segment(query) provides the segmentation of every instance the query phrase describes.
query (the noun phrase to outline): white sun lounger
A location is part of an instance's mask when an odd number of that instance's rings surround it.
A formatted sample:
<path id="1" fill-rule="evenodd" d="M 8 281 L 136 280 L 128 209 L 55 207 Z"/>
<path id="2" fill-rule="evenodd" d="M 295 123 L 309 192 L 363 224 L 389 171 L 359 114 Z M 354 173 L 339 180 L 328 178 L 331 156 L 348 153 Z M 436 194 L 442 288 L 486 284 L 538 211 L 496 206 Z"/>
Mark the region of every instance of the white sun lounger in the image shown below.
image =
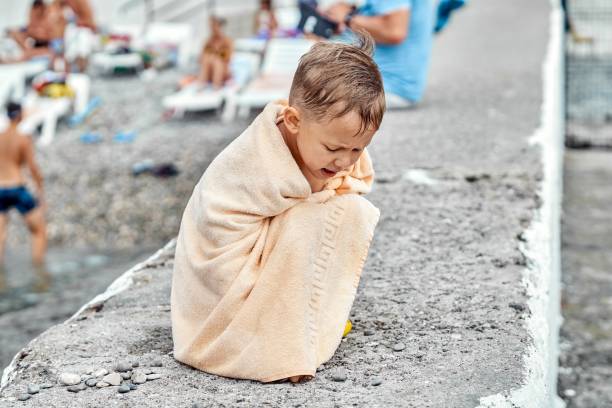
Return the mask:
<path id="1" fill-rule="evenodd" d="M 27 95 L 24 105 L 25 118 L 20 125 L 20 130 L 28 134 L 32 134 L 38 127 L 42 125 L 41 137 L 38 142 L 41 146 L 47 146 L 52 142 L 55 136 L 58 120 L 67 115 L 72 111 L 77 114 L 83 111 L 86 107 L 89 98 L 90 84 L 90 80 L 87 75 L 74 73 L 69 75 L 66 82 L 74 90 L 75 94 L 74 99 L 65 97 L 61 98 L 52 98 L 40 97 L 35 92 L 31 92 Z"/>
<path id="2" fill-rule="evenodd" d="M 164 108 L 174 110 L 174 115 L 180 117 L 187 111 L 199 111 L 216 109 L 220 108 L 226 98 L 230 98 L 237 92 L 244 87 L 257 71 L 261 59 L 256 55 L 248 53 L 235 53 L 230 64 L 230 69 L 232 73 L 232 78 L 226 86 L 220 90 L 206 89 L 201 89 L 202 85 L 195 83 L 187 86 L 178 92 L 164 98 L 162 102 Z"/>
<path id="3" fill-rule="evenodd" d="M 248 84 L 241 93 L 227 97 L 223 117 L 223 121 L 230 121 L 234 119 L 238 110 L 241 116 L 247 116 L 251 108 L 260 108 L 274 100 L 288 97 L 292 79 L 299 62 L 300 57 L 310 49 L 314 42 L 309 40 L 301 39 L 270 39 L 264 58 L 262 69 L 259 75 Z"/>
<path id="4" fill-rule="evenodd" d="M 4 106 L 9 100 L 21 101 L 25 95 L 25 81 L 45 70 L 48 64 L 47 59 L 37 59 L 34 60 L 16 63 L 4 64 L 0 64 L 0 106 Z"/>

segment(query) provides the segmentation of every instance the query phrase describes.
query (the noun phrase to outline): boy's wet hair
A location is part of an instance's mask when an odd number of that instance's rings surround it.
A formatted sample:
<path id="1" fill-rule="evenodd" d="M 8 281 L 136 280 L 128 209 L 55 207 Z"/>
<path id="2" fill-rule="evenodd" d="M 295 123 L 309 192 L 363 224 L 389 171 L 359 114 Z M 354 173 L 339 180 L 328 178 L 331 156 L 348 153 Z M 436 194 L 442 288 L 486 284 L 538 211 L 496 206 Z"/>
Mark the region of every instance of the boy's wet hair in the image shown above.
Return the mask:
<path id="1" fill-rule="evenodd" d="M 374 40 L 368 33 L 361 31 L 355 33 L 358 40 L 353 44 L 333 42 L 318 42 L 308 52 L 302 56 L 294 77 L 289 96 L 289 104 L 302 108 L 306 114 L 318 120 L 339 118 L 353 111 L 360 115 L 361 121 L 360 134 L 369 129 L 378 130 L 386 108 L 382 77 L 372 57 L 374 46 Z"/>
<path id="2" fill-rule="evenodd" d="M 10 120 L 14 120 L 18 118 L 21 114 L 22 112 L 22 108 L 21 104 L 14 102 L 9 102 L 6 107 L 7 115 L 8 116 Z"/>

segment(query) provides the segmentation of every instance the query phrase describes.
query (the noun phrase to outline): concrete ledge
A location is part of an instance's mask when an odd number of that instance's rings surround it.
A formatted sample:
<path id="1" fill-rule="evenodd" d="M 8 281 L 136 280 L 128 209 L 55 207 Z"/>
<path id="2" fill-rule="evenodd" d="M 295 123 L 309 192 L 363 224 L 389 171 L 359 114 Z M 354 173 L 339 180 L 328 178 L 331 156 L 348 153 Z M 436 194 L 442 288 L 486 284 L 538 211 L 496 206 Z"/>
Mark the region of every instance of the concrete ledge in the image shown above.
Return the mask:
<path id="1" fill-rule="evenodd" d="M 173 359 L 169 307 L 173 247 L 171 243 L 150 260 L 131 270 L 64 324 L 55 326 L 29 344 L 4 372 L 0 402 L 7 407 L 31 406 L 66 407 L 98 406 L 189 407 L 198 402 L 204 406 L 285 406 L 536 407 L 556 405 L 557 332 L 559 323 L 559 217 L 562 143 L 561 22 L 558 9 L 551 11 L 547 0 L 502 2 L 475 0 L 436 42 L 428 100 L 417 110 L 389 112 L 371 151 L 379 177 L 371 198 L 382 214 L 352 313 L 354 329 L 312 382 L 296 386 L 288 384 L 266 385 L 211 376 L 178 363 Z M 141 368 L 155 370 L 162 378 L 139 385 L 138 390 L 119 395 L 115 386 L 72 393 L 57 382 L 60 372 L 83 374 L 102 368 L 110 370 L 121 360 L 137 361 Z M 53 385 L 23 402 L 16 399 L 31 383 Z M 336 368 L 346 370 L 346 381 L 332 381 Z"/>

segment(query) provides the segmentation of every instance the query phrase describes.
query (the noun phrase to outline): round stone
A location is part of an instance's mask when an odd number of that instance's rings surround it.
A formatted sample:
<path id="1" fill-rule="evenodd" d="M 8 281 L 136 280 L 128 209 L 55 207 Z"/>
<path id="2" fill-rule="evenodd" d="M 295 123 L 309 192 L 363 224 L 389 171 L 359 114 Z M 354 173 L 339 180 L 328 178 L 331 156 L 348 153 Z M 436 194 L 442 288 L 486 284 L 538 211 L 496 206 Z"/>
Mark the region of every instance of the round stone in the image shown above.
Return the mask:
<path id="1" fill-rule="evenodd" d="M 138 361 L 134 361 L 133 363 L 132 361 L 132 367 L 135 368 L 139 367 L 139 365 L 140 365 Z"/>
<path id="2" fill-rule="evenodd" d="M 30 399 L 32 395 L 25 393 L 17 395 L 17 399 L 20 401 L 26 401 Z"/>
<path id="3" fill-rule="evenodd" d="M 347 374 L 345 369 L 341 368 L 336 368 L 338 369 L 333 370 L 331 375 L 334 382 L 342 382 L 346 381 L 347 377 Z"/>
<path id="4" fill-rule="evenodd" d="M 92 379 L 88 379 L 85 384 L 90 387 L 95 387 L 98 382 L 98 380 L 94 378 Z"/>
<path id="5" fill-rule="evenodd" d="M 99 381 L 96 385 L 97 388 L 104 388 L 109 386 L 110 384 L 107 383 L 103 381 Z"/>
<path id="6" fill-rule="evenodd" d="M 126 372 L 131 370 L 132 368 L 132 364 L 126 361 L 119 361 L 114 369 L 118 372 Z"/>
<path id="7" fill-rule="evenodd" d="M 104 376 L 108 374 L 108 370 L 104 369 L 105 368 L 101 368 L 93 372 L 93 376 L 97 377 L 101 377 Z"/>
<path id="8" fill-rule="evenodd" d="M 48 389 L 53 387 L 53 384 L 47 383 L 45 383 L 40 386 L 42 390 L 43 389 Z"/>
<path id="9" fill-rule="evenodd" d="M 134 372 L 132 376 L 132 382 L 135 384 L 142 384 L 146 382 L 147 380 L 147 375 L 141 372 Z"/>
<path id="10" fill-rule="evenodd" d="M 87 386 L 83 383 L 80 383 L 80 384 L 67 387 L 67 390 L 70 392 L 77 393 L 85 389 L 86 387 Z"/>
<path id="11" fill-rule="evenodd" d="M 375 334 L 375 331 L 371 330 L 365 330 L 364 333 L 365 336 L 371 336 Z"/>
<path id="12" fill-rule="evenodd" d="M 157 373 L 151 373 L 153 374 L 149 374 L 146 376 L 147 380 L 156 380 L 161 378 L 161 375 Z"/>
<path id="13" fill-rule="evenodd" d="M 137 390 L 138 388 L 138 386 L 136 384 L 130 383 L 126 385 L 128 385 L 130 389 L 131 390 Z"/>
<path id="14" fill-rule="evenodd" d="M 29 384 L 27 388 L 27 393 L 30 394 L 36 394 L 40 392 L 40 386 L 39 386 L 35 384 Z"/>
<path id="15" fill-rule="evenodd" d="M 114 386 L 121 384 L 122 380 L 122 379 L 119 373 L 115 372 L 113 372 L 103 377 L 102 381 Z"/>
<path id="16" fill-rule="evenodd" d="M 153 367 L 162 367 L 163 365 L 161 360 L 159 359 L 157 359 L 153 361 L 151 365 Z"/>
<path id="17" fill-rule="evenodd" d="M 405 344 L 401 343 L 395 343 L 397 344 L 393 345 L 393 350 L 397 352 L 402 351 L 406 348 Z"/>
<path id="18" fill-rule="evenodd" d="M 121 393 L 126 393 L 130 391 L 130 387 L 126 384 L 122 384 L 118 389 L 118 392 Z"/>
<path id="19" fill-rule="evenodd" d="M 132 375 L 133 374 L 129 371 L 127 372 L 123 372 L 120 374 L 122 378 L 122 379 L 127 380 L 125 379 L 130 379 Z"/>
<path id="20" fill-rule="evenodd" d="M 81 382 L 81 378 L 80 375 L 66 372 L 67 373 L 62 373 L 59 378 L 60 382 L 64 385 L 69 385 L 67 386 L 79 384 Z"/>
<path id="21" fill-rule="evenodd" d="M 378 386 L 382 384 L 382 379 L 378 377 L 373 377 L 371 380 L 370 384 L 373 386 Z"/>

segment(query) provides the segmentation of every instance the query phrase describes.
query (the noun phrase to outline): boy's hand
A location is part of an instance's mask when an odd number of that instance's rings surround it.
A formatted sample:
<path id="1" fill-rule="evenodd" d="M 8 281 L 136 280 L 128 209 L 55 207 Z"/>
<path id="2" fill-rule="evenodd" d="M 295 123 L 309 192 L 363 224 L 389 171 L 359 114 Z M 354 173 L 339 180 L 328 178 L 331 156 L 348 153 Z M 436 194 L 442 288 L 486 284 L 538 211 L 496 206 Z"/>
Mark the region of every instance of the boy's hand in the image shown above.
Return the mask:
<path id="1" fill-rule="evenodd" d="M 353 10 L 352 6 L 346 3 L 339 3 L 332 6 L 326 10 L 325 14 L 329 19 L 338 23 L 338 33 L 343 32 L 346 28 L 344 21 L 348 14 Z"/>

